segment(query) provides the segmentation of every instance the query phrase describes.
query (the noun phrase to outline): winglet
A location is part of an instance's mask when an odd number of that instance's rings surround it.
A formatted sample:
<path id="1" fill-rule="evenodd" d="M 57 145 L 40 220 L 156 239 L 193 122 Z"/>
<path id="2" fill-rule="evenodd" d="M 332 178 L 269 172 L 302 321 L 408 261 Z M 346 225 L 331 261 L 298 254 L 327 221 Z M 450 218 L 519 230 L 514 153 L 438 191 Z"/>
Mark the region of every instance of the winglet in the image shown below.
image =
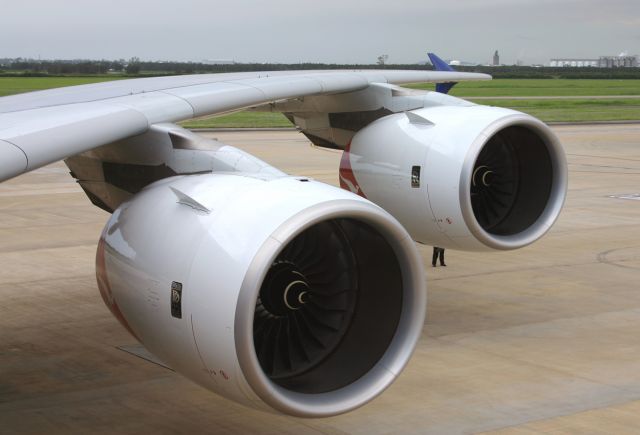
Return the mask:
<path id="1" fill-rule="evenodd" d="M 453 68 L 433 53 L 428 53 L 429 58 L 436 71 L 448 71 L 450 72 L 455 71 Z M 448 82 L 444 83 L 436 83 L 436 92 L 447 94 L 451 89 L 451 88 L 457 84 L 457 82 Z"/>
<path id="2" fill-rule="evenodd" d="M 201 211 L 207 213 L 207 214 L 211 212 L 208 208 L 196 201 L 196 200 L 177 189 L 171 186 L 169 186 L 172 191 L 178 199 L 177 203 L 185 205 L 190 207 L 196 210 Z"/>

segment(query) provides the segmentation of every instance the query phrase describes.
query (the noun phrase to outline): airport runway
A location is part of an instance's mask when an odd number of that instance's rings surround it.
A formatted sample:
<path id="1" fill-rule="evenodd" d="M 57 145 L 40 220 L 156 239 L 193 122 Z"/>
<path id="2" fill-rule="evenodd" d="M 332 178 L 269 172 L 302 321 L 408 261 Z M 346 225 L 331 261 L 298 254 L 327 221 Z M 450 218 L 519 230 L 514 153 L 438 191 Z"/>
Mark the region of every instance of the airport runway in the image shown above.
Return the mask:
<path id="1" fill-rule="evenodd" d="M 220 398 L 168 370 L 117 348 L 136 343 L 104 307 L 95 283 L 93 263 L 97 241 L 108 214 L 92 206 L 60 162 L 0 185 L 0 434 L 84 433 L 127 434 L 236 433 L 311 434 L 480 433 L 516 434 L 547 433 L 638 433 L 640 429 L 640 200 L 632 196 L 640 193 L 640 126 L 566 126 L 554 128 L 567 148 L 571 180 L 566 208 L 550 234 L 532 247 L 510 253 L 467 253 L 447 251 L 448 268 L 430 267 L 430 247 L 423 247 L 429 291 L 428 319 L 414 358 L 395 384 L 374 402 L 354 412 L 330 419 L 304 420 L 253 411 Z M 240 147 L 289 172 L 336 184 L 339 152 L 311 149 L 304 137 L 296 132 L 244 132 L 211 134 L 221 140 Z"/>

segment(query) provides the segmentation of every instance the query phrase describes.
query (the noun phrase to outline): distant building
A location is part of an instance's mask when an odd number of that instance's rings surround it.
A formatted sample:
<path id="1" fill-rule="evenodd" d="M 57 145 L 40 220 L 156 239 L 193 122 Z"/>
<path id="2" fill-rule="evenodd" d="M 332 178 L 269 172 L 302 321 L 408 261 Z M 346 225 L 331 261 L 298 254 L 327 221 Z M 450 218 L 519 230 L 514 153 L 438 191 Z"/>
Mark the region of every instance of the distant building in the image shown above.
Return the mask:
<path id="1" fill-rule="evenodd" d="M 601 56 L 599 59 L 599 67 L 604 68 L 629 67 L 639 67 L 639 56 L 619 55 L 621 56 Z"/>
<path id="2" fill-rule="evenodd" d="M 206 59 L 201 61 L 202 64 L 211 65 L 231 65 L 235 64 L 235 60 L 221 59 Z"/>
<path id="3" fill-rule="evenodd" d="M 551 67 L 599 67 L 599 59 L 582 59 L 560 58 L 558 59 L 551 59 L 550 64 Z"/>
<path id="4" fill-rule="evenodd" d="M 494 66 L 498 66 L 500 65 L 499 56 L 498 50 L 496 50 L 493 56 L 493 61 L 492 65 Z"/>
<path id="5" fill-rule="evenodd" d="M 592 67 L 607 68 L 630 67 L 636 67 L 640 66 L 639 56 L 619 55 L 621 56 L 602 56 L 598 59 L 563 58 L 551 59 L 549 66 L 552 67 Z"/>
<path id="6" fill-rule="evenodd" d="M 453 66 L 476 66 L 480 65 L 476 62 L 472 62 L 459 60 L 450 60 L 449 62 L 448 60 L 448 65 Z"/>

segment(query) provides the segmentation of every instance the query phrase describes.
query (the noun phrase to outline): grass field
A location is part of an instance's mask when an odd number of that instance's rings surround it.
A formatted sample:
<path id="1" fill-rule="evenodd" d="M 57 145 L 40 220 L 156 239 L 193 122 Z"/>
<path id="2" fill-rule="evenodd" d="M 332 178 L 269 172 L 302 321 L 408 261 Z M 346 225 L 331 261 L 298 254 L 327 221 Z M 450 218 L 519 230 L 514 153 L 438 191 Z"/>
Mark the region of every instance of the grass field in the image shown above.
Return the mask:
<path id="1" fill-rule="evenodd" d="M 582 122 L 607 121 L 640 120 L 640 98 L 634 99 L 607 99 L 560 99 L 528 100 L 524 99 L 512 100 L 501 99 L 497 100 L 480 100 L 475 102 L 481 104 L 509 108 L 530 114 L 547 122 Z"/>
<path id="2" fill-rule="evenodd" d="M 0 97 L 21 93 L 48 89 L 53 88 L 78 85 L 95 83 L 120 79 L 118 77 L 100 76 L 94 77 L 0 77 Z"/>
<path id="3" fill-rule="evenodd" d="M 580 122 L 632 120 L 640 120 L 640 80 L 599 80 L 535 79 L 500 79 L 486 82 L 464 82 L 453 88 L 452 95 L 463 97 L 474 101 L 474 97 L 564 97 L 611 96 L 611 98 L 595 99 L 583 98 L 538 100 L 534 99 L 484 99 L 475 101 L 480 104 L 511 108 L 528 113 L 545 121 Z M 181 124 L 188 128 L 263 127 L 291 127 L 290 123 L 283 115 L 275 113 L 241 112 L 229 115 L 193 120 Z M 95 77 L 0 77 L 0 96 L 58 87 L 93 83 L 117 79 L 119 77 L 97 76 Z M 432 90 L 434 86 L 430 84 L 415 84 L 412 88 Z M 618 96 L 638 96 L 638 98 L 626 99 L 614 98 Z"/>
<path id="4" fill-rule="evenodd" d="M 282 113 L 261 112 L 240 112 L 218 117 L 211 117 L 186 121 L 180 124 L 186 128 L 236 128 L 240 127 L 245 128 L 269 128 L 294 127 Z"/>
<path id="5" fill-rule="evenodd" d="M 640 95 L 640 80 L 596 80 L 582 79 L 578 80 L 560 79 L 497 79 L 492 81 L 470 82 L 461 82 L 452 89 L 451 94 L 459 97 L 520 96 L 601 96 Z M 416 84 L 408 86 L 412 88 L 432 90 L 434 86 L 430 84 Z"/>

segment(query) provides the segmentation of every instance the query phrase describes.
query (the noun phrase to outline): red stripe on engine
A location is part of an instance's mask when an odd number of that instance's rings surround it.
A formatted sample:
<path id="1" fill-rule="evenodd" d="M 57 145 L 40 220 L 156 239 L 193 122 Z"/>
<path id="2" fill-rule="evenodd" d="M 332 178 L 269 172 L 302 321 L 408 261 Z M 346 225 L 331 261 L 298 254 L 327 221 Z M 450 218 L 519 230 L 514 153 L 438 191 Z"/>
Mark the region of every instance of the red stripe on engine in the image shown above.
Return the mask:
<path id="1" fill-rule="evenodd" d="M 354 175 L 350 160 L 350 155 L 351 142 L 349 142 L 345 148 L 340 162 L 339 175 L 339 179 L 340 187 L 345 190 L 348 190 L 365 198 L 366 196 L 359 185 Z"/>
<path id="2" fill-rule="evenodd" d="M 128 323 L 121 311 L 115 299 L 110 286 L 106 271 L 105 250 L 106 241 L 104 240 L 106 229 L 101 236 L 98 245 L 96 257 L 96 276 L 99 290 L 105 304 L 109 309 L 113 315 L 131 335 L 139 341 L 140 340 Z"/>

